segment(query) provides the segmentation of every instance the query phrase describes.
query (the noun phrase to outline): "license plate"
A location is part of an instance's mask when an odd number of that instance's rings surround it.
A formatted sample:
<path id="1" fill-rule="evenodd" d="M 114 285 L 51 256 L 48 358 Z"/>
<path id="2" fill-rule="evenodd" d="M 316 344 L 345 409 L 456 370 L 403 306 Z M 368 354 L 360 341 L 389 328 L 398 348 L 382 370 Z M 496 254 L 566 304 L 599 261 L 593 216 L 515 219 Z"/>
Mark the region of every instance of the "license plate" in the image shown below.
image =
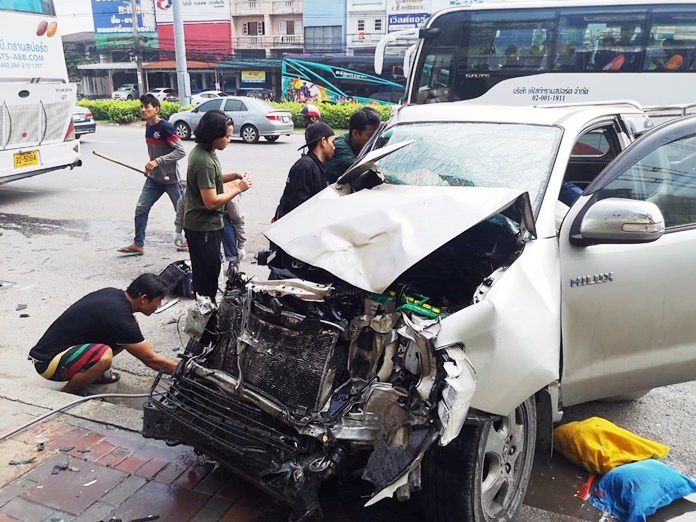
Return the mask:
<path id="1" fill-rule="evenodd" d="M 17 169 L 40 164 L 39 163 L 39 158 L 38 151 L 29 151 L 27 152 L 17 153 L 13 155 L 14 161 L 14 168 Z"/>
<path id="2" fill-rule="evenodd" d="M 283 115 L 282 120 L 285 123 L 289 123 L 291 121 L 290 117 L 286 116 L 284 116 Z"/>

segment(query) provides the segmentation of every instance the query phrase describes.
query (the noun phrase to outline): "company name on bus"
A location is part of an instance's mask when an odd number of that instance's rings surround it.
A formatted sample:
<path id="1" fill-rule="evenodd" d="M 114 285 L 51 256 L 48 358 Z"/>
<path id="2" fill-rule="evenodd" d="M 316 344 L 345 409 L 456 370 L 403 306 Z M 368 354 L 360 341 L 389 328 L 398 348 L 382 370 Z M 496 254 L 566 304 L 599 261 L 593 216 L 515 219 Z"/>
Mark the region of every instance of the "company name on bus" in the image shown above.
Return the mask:
<path id="1" fill-rule="evenodd" d="M 563 95 L 580 94 L 584 95 L 589 94 L 589 89 L 586 87 L 569 87 L 563 88 L 527 87 L 522 86 L 513 88 L 513 94 L 523 95 L 528 94 L 537 95 L 541 94 L 550 95 Z"/>
<path id="2" fill-rule="evenodd" d="M 334 76 L 343 78 L 362 79 L 366 79 L 369 77 L 358 73 L 354 73 L 342 70 L 334 70 Z"/>
<path id="3" fill-rule="evenodd" d="M 15 42 L 11 41 L 7 42 L 3 39 L 0 39 L 0 51 L 20 51 L 25 52 L 44 53 L 48 52 L 48 46 L 43 43 L 25 42 Z"/>

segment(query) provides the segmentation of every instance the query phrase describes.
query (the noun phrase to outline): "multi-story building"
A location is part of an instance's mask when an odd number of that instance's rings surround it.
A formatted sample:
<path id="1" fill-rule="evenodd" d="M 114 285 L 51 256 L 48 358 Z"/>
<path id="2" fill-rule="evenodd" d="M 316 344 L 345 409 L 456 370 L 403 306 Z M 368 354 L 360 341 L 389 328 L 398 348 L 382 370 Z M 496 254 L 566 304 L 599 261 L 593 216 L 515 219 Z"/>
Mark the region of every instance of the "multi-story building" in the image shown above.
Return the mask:
<path id="1" fill-rule="evenodd" d="M 295 52 L 302 52 L 304 47 L 303 20 L 303 0 L 230 0 L 230 4 L 232 19 L 232 46 L 235 57 L 248 58 L 265 58 L 282 57 L 283 53 Z"/>
<path id="2" fill-rule="evenodd" d="M 387 0 L 347 0 L 346 13 L 346 49 L 349 54 L 372 54 L 378 42 L 386 33 L 387 29 L 386 4 Z"/>
<path id="3" fill-rule="evenodd" d="M 343 53 L 346 49 L 346 0 L 305 0 L 303 20 L 304 28 L 304 44 L 305 52 L 309 54 L 336 53 Z"/>

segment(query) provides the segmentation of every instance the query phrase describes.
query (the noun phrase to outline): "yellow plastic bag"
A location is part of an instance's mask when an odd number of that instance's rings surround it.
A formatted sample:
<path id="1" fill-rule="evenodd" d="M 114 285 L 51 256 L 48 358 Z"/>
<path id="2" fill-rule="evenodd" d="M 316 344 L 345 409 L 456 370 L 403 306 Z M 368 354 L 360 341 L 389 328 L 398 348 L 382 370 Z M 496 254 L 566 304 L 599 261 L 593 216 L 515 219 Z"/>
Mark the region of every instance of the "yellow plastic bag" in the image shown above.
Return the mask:
<path id="1" fill-rule="evenodd" d="M 593 417 L 582 421 L 572 422 L 560 426 L 555 429 L 553 437 L 554 448 L 571 461 L 596 474 L 604 474 L 623 464 L 653 458 L 659 459 L 668 454 L 669 448 L 656 442 L 645 439 L 615 425 L 608 420 L 597 417 Z"/>

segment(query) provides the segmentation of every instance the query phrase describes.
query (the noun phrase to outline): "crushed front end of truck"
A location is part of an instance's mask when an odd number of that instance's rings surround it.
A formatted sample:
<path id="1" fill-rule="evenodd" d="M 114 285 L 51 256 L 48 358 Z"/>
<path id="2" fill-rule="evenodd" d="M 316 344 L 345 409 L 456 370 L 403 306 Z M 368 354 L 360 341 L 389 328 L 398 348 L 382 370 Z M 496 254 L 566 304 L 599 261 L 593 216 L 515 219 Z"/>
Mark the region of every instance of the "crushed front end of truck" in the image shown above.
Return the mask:
<path id="1" fill-rule="evenodd" d="M 318 489 L 327 478 L 363 468 L 363 478 L 374 484 L 376 495 L 371 501 L 395 494 L 402 500 L 419 487 L 419 462 L 430 445 L 439 440 L 442 444 L 456 437 L 464 421 L 474 386 L 475 375 L 460 345 L 436 350 L 432 342 L 440 326 L 438 309 L 428 304 L 427 299 L 403 288 L 378 295 L 346 286 L 342 288 L 299 281 L 248 282 L 242 274 L 229 282 L 217 314 L 217 335 L 214 342 L 197 353 L 188 352 L 172 381 L 160 380 L 145 408 L 144 436 L 188 443 L 296 509 L 297 521 L 320 513 Z"/>

